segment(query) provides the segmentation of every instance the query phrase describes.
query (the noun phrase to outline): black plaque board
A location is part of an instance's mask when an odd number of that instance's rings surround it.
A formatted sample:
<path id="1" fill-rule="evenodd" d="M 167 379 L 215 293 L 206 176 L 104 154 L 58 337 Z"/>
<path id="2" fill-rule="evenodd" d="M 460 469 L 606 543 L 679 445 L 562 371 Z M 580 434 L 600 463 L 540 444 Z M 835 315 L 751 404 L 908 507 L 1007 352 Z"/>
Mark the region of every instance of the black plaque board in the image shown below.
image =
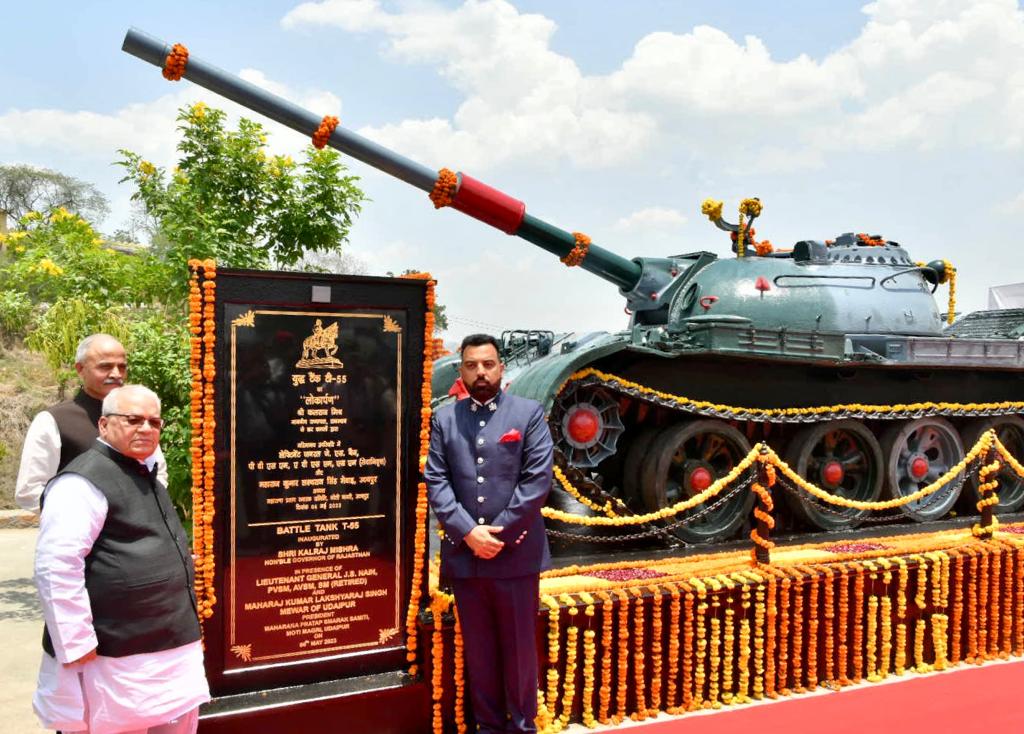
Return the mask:
<path id="1" fill-rule="evenodd" d="M 217 275 L 217 455 L 216 468 L 217 602 L 214 615 L 204 623 L 207 672 L 215 698 L 404 670 L 405 666 L 405 614 L 411 589 L 422 375 L 425 282 L 418 280 L 221 270 Z"/>

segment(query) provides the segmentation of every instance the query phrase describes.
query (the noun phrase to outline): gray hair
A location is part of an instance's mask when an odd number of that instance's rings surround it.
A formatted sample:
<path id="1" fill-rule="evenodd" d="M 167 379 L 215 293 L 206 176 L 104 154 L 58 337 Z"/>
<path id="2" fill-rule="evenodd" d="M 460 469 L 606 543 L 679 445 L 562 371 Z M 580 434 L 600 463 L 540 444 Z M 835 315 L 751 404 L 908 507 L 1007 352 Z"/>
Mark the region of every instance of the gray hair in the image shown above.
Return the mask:
<path id="1" fill-rule="evenodd" d="M 106 416 L 119 412 L 120 400 L 121 395 L 127 393 L 139 395 L 146 398 L 150 398 L 155 401 L 159 411 L 161 406 L 161 402 L 159 396 L 147 387 L 137 384 L 128 384 L 115 388 L 108 393 L 102 403 L 102 415 Z"/>
<path id="2" fill-rule="evenodd" d="M 105 333 L 95 333 L 85 337 L 77 344 L 75 355 L 75 364 L 84 363 L 87 355 L 94 342 L 98 339 L 103 338 L 107 338 L 119 343 L 121 343 L 117 338 Z"/>

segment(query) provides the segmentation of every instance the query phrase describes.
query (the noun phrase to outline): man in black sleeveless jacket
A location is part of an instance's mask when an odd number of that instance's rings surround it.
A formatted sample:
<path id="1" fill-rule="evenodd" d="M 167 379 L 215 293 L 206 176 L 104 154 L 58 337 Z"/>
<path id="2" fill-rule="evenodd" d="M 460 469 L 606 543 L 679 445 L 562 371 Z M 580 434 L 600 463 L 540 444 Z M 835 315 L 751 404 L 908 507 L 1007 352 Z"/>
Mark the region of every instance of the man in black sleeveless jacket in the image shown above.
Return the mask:
<path id="1" fill-rule="evenodd" d="M 73 459 L 91 447 L 98 435 L 97 423 L 101 413 L 101 402 L 111 390 L 123 384 L 127 368 L 126 351 L 117 339 L 107 334 L 98 333 L 85 337 L 77 346 L 74 366 L 83 385 L 73 398 L 46 409 L 35 416 L 26 434 L 15 489 L 15 500 L 22 509 L 38 512 L 40 496 L 47 482 Z M 162 454 L 156 456 L 159 478 L 166 485 L 167 475 Z"/>
<path id="2" fill-rule="evenodd" d="M 98 424 L 99 438 L 90 449 L 70 462 L 47 486 L 43 494 L 35 563 L 35 579 L 46 622 L 43 659 L 33 705 L 44 726 L 64 730 L 147 732 L 159 728 L 160 734 L 185 734 L 196 731 L 198 706 L 210 698 L 204 674 L 194 583 L 194 572 L 188 540 L 165 488 L 155 475 L 152 462 L 162 426 L 159 398 L 146 387 L 131 385 L 112 390 L 104 400 Z"/>

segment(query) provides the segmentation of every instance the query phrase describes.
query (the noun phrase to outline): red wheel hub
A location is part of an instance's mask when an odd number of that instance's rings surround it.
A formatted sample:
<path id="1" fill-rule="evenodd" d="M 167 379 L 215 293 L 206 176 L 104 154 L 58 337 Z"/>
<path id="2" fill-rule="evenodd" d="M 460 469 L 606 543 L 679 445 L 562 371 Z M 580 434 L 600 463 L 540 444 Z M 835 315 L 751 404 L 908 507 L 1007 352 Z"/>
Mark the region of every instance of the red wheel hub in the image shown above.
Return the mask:
<path id="1" fill-rule="evenodd" d="M 581 407 L 574 410 L 569 417 L 567 424 L 567 429 L 570 436 L 577 444 L 583 445 L 590 444 L 595 441 L 601 428 L 601 420 L 599 415 L 591 409 Z"/>
<path id="2" fill-rule="evenodd" d="M 708 488 L 712 483 L 713 477 L 710 471 L 703 467 L 699 467 L 692 472 L 689 479 L 690 488 L 695 491 L 700 492 Z"/>
<path id="3" fill-rule="evenodd" d="M 841 464 L 835 461 L 830 461 L 823 467 L 822 476 L 825 482 L 830 485 L 835 486 L 841 483 L 844 477 L 844 470 Z"/>
<path id="4" fill-rule="evenodd" d="M 920 479 L 926 475 L 929 469 L 929 463 L 927 459 L 921 456 L 917 456 L 910 462 L 909 469 L 911 476 L 915 479 Z"/>

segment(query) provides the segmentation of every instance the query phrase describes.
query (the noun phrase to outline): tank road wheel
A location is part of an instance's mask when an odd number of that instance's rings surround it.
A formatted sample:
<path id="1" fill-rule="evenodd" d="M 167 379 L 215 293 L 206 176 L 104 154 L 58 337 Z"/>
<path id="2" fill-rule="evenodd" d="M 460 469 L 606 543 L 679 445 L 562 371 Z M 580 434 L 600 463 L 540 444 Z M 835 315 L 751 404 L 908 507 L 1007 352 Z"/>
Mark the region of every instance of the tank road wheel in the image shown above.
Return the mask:
<path id="1" fill-rule="evenodd" d="M 720 420 L 698 420 L 675 425 L 665 429 L 655 438 L 648 459 L 641 467 L 641 494 L 647 511 L 656 511 L 698 494 L 730 471 L 749 453 L 751 446 L 743 434 Z M 689 543 L 705 543 L 726 539 L 736 534 L 746 519 L 754 500 L 752 492 L 745 491 L 738 493 L 709 513 L 700 506 L 674 518 L 679 520 L 689 516 L 700 516 L 691 523 L 677 526 L 672 530 L 679 538 Z"/>
<path id="2" fill-rule="evenodd" d="M 994 428 L 1000 441 L 1018 461 L 1024 458 L 1024 419 L 1017 416 L 997 416 L 989 418 L 978 419 L 968 424 L 964 431 L 964 447 L 973 447 L 987 429 Z M 1000 501 L 993 509 L 996 514 L 1017 511 L 1024 503 L 1024 480 L 1006 462 L 1001 460 L 1002 466 L 996 477 L 999 483 L 996 492 Z M 976 473 L 969 479 L 963 495 L 963 501 L 970 504 L 970 512 L 977 512 L 976 504 L 979 498 L 978 489 L 978 478 Z"/>
<path id="3" fill-rule="evenodd" d="M 881 495 L 883 475 L 882 450 L 876 438 L 864 424 L 855 420 L 840 420 L 806 427 L 799 431 L 790 442 L 787 452 L 787 463 L 801 476 L 831 493 L 845 498 L 862 501 L 874 501 Z M 828 505 L 814 500 L 804 494 L 798 496 L 787 492 L 786 501 L 796 513 L 812 525 L 825 531 L 854 527 L 868 517 L 869 512 Z"/>
<path id="4" fill-rule="evenodd" d="M 619 414 L 618 404 L 607 391 L 601 389 L 593 390 L 582 390 L 574 388 L 558 398 L 553 410 L 550 421 L 558 426 L 557 445 L 572 466 L 591 470 L 614 453 L 618 439 L 624 430 Z"/>
<path id="5" fill-rule="evenodd" d="M 959 434 L 948 421 L 937 417 L 927 417 L 892 426 L 883 435 L 882 441 L 886 470 L 886 490 L 892 498 L 904 497 L 935 481 L 965 456 Z M 899 508 L 900 512 L 917 521 L 929 521 L 941 518 L 953 507 L 961 491 L 962 480 L 955 480 L 934 494 Z"/>

